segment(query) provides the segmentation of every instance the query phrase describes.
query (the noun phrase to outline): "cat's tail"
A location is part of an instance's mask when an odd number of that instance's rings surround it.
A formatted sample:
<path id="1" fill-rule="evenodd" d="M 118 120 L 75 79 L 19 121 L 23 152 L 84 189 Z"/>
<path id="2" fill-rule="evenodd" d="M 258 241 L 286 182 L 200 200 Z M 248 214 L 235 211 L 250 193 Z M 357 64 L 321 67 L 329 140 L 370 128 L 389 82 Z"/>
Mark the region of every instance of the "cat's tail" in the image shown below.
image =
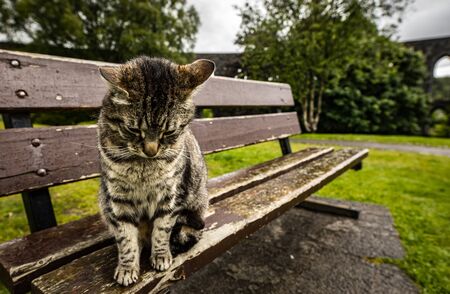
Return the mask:
<path id="1" fill-rule="evenodd" d="M 174 255 L 188 251 L 191 248 L 200 240 L 202 233 L 202 229 L 204 228 L 205 224 L 203 220 L 200 215 L 194 212 L 190 211 L 184 211 L 179 217 L 176 224 L 172 230 L 170 241 L 171 253 Z"/>

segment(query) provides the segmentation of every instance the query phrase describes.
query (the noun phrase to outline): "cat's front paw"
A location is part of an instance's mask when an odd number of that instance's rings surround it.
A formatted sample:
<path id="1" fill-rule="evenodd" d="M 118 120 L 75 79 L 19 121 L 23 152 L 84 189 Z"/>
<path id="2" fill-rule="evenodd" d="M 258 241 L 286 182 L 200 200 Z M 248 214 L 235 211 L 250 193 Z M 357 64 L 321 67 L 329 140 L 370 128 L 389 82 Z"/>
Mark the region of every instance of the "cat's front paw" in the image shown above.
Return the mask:
<path id="1" fill-rule="evenodd" d="M 118 265 L 115 271 L 114 278 L 119 284 L 124 286 L 128 286 L 136 282 L 137 282 L 139 274 L 139 269 L 127 267 L 124 267 L 120 265 Z"/>
<path id="2" fill-rule="evenodd" d="M 172 256 L 170 252 L 171 251 L 169 251 L 162 253 L 158 253 L 152 254 L 150 258 L 151 266 L 155 269 L 159 271 L 164 271 L 168 269 L 172 263 Z"/>

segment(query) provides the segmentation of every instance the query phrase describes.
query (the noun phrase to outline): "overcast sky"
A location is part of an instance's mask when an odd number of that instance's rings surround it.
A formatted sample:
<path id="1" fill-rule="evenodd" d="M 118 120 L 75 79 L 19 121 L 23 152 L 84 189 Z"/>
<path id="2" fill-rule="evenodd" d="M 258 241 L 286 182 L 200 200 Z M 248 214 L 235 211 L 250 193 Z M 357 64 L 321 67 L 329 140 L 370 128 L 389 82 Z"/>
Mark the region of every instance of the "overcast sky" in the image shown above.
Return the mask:
<path id="1" fill-rule="evenodd" d="M 246 1 L 242 0 L 187 0 L 188 3 L 194 5 L 199 13 L 201 21 L 201 25 L 197 37 L 195 52 L 237 52 L 241 51 L 239 47 L 233 44 L 240 25 L 240 18 L 233 6 L 236 5 L 240 6 Z M 415 0 L 414 4 L 409 7 L 399 28 L 397 38 L 400 40 L 412 40 L 436 37 L 441 36 L 450 36 L 450 0 Z M 450 57 L 440 61 L 435 69 L 435 76 L 450 76 Z"/>

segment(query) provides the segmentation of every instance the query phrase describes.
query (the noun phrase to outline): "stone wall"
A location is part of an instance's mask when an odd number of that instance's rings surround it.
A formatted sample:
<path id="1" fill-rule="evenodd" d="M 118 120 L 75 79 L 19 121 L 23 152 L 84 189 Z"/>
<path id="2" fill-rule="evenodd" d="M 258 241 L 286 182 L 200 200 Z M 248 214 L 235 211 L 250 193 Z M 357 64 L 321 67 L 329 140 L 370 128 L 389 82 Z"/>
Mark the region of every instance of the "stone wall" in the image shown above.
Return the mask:
<path id="1" fill-rule="evenodd" d="M 219 76 L 234 77 L 239 73 L 242 67 L 241 62 L 241 53 L 197 53 L 196 56 L 197 59 L 210 59 L 216 63 L 216 68 L 215 75 Z"/>

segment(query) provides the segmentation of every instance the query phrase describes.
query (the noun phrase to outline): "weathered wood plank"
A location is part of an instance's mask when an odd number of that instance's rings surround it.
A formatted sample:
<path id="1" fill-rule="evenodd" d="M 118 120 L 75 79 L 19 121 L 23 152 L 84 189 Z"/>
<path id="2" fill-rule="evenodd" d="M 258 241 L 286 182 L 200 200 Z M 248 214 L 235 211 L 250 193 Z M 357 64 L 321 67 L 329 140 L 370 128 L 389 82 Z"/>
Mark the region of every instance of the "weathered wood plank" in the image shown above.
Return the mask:
<path id="1" fill-rule="evenodd" d="M 28 191 L 57 184 L 98 176 L 99 169 L 98 152 L 96 148 L 96 126 L 89 126 L 85 127 L 57 127 L 38 129 L 15 129 L 0 131 L 0 153 L 7 155 L 0 158 L 0 195 L 6 195 L 24 191 Z"/>
<path id="2" fill-rule="evenodd" d="M 37 232 L 27 236 L 0 244 L 0 278 L 5 285 L 11 292 L 18 293 L 24 293 L 29 290 L 32 279 L 75 259 L 79 257 L 111 244 L 112 240 L 109 233 L 98 215 L 95 215 L 62 225 Z"/>
<path id="3" fill-rule="evenodd" d="M 31 232 L 34 232 L 49 228 L 57 225 L 56 219 L 51 200 L 50 194 L 47 188 L 46 188 L 36 190 L 22 193 L 22 199 L 26 214 L 29 228 Z M 6 129 L 15 128 L 32 128 L 32 123 L 30 113 L 10 113 L 1 115 Z"/>
<path id="4" fill-rule="evenodd" d="M 99 164 L 96 138 L 97 126 L 54 127 L 33 129 L 32 128 L 0 131 L 0 153 L 9 155 L 0 157 L 0 195 L 7 195 L 89 178 L 97 177 L 99 173 Z M 190 125 L 200 144 L 202 150 L 205 154 L 289 136 L 300 132 L 296 112 L 285 113 L 196 120 Z"/>
<path id="5" fill-rule="evenodd" d="M 316 160 L 323 156 L 332 152 L 332 148 L 325 149 L 311 148 L 307 148 L 307 149 L 281 157 L 247 168 L 238 170 L 209 180 L 208 183 L 208 190 L 210 197 L 210 202 L 214 203 L 224 199 L 225 198 L 255 186 L 292 170 L 311 161 Z"/>
<path id="6" fill-rule="evenodd" d="M 300 127 L 296 112 L 288 112 L 284 113 L 279 113 L 259 115 L 240 116 L 219 118 L 205 119 L 196 120 L 191 124 L 193 132 L 200 144 L 202 151 L 206 154 L 235 148 L 261 142 L 269 141 L 300 133 Z"/>
<path id="7" fill-rule="evenodd" d="M 53 109 L 92 109 L 99 108 L 107 89 L 98 72 L 98 67 L 102 65 L 115 65 L 107 63 L 20 52 L 0 50 L 0 112 L 15 110 L 39 111 Z M 202 107 L 231 106 L 290 106 L 294 104 L 290 86 L 286 84 L 243 80 L 221 77 L 212 77 L 194 96 L 195 104 Z M 18 97 L 22 95 L 17 91 L 24 91 L 23 97 Z"/>
<path id="8" fill-rule="evenodd" d="M 32 279 L 79 257 L 112 243 L 111 237 L 100 220 L 98 215 L 96 215 L 24 237 L 0 244 L 0 277 L 11 291 L 23 292 L 29 288 Z M 243 169 L 212 179 L 208 183 L 208 189 L 210 201 L 215 203 L 230 196 L 287 172 L 332 152 L 332 148 L 309 148 L 284 157 L 275 159 L 252 167 Z"/>
<path id="9" fill-rule="evenodd" d="M 296 205 L 308 196 L 363 159 L 368 154 L 367 150 L 360 151 L 350 150 L 341 150 L 322 157 L 306 165 L 300 169 L 295 169 L 280 176 L 218 202 L 210 207 L 207 225 L 202 238 L 190 251 L 175 257 L 173 265 L 165 272 L 156 272 L 150 269 L 149 261 L 143 260 L 141 277 L 137 283 L 127 288 L 117 285 L 112 278 L 116 260 L 116 248 L 112 245 L 76 260 L 54 271 L 35 279 L 32 283 L 32 293 L 156 293 L 168 287 L 178 280 L 183 279 L 217 257 L 247 235 L 252 233 L 268 222 L 277 217 L 291 207 Z"/>

